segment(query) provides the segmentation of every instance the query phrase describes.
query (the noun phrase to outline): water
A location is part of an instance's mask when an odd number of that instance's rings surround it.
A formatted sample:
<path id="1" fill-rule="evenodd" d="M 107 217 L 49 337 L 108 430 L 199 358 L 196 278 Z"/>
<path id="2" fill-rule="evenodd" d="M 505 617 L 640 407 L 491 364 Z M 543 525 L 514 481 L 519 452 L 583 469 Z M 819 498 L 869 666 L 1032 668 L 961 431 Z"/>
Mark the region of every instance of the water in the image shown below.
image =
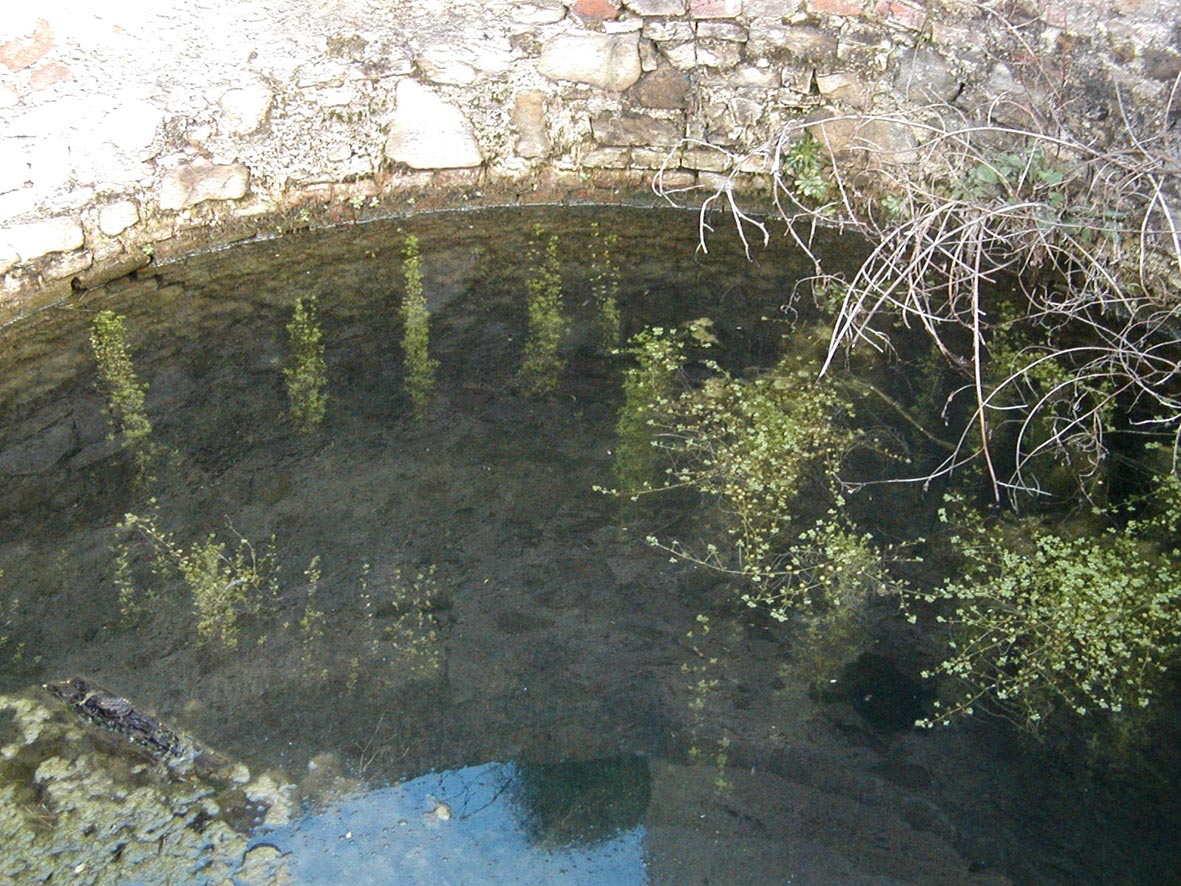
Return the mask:
<path id="1" fill-rule="evenodd" d="M 773 319 L 809 266 L 783 242 L 749 260 L 721 225 L 707 256 L 696 251 L 695 215 L 583 209 L 451 214 L 295 236 L 207 255 L 89 293 L 5 331 L 1 383 L 0 620 L 9 759 L 0 769 L 19 819 L 7 817 L 9 860 L 32 883 L 37 870 L 55 869 L 54 882 L 167 882 L 181 863 L 190 882 L 270 882 L 280 868 L 295 883 L 887 884 L 1169 882 L 1175 877 L 1165 781 L 1098 784 L 1073 760 L 1049 765 L 996 724 L 922 734 L 904 727 L 925 702 L 896 630 L 820 692 L 792 664 L 790 635 L 730 604 L 718 579 L 648 548 L 618 501 L 591 490 L 611 481 L 621 361 L 601 347 L 593 281 L 591 221 L 617 236 L 622 334 L 705 315 L 715 318 L 724 362 L 738 368 L 771 362 L 780 338 Z M 124 747 L 49 707 L 37 683 L 84 675 L 250 770 L 251 780 L 217 784 L 218 811 L 201 811 L 179 776 L 167 786 Z M 258 558 L 273 550 L 273 583 L 259 612 L 239 612 L 233 645 L 201 640 L 184 582 L 156 564 L 147 537 L 116 528 L 126 513 L 146 517 L 183 552 L 214 534 L 231 555 L 245 538 Z M 147 481 L 108 433 L 88 337 L 90 320 L 103 308 L 122 313 L 161 458 Z M 526 345 L 530 234 L 535 222 L 557 237 L 569 325 L 554 393 L 530 397 L 519 372 Z M 283 380 L 293 302 L 315 294 L 324 339 L 329 403 L 322 429 L 296 433 Z M 435 371 L 429 404 L 417 409 L 406 393 L 400 314 L 406 233 L 420 238 Z M 72 819 L 59 811 L 95 771 L 146 798 L 135 825 L 106 837 L 85 829 L 63 850 Z M 861 507 L 902 525 L 928 516 L 884 489 Z M 121 615 L 117 553 L 127 542 L 136 616 Z M 162 808 L 181 809 L 162 857 L 132 851 L 159 838 Z M 689 516 L 670 505 L 648 519 L 691 528 Z M 55 725 L 31 741 L 15 732 L 44 715 Z"/>

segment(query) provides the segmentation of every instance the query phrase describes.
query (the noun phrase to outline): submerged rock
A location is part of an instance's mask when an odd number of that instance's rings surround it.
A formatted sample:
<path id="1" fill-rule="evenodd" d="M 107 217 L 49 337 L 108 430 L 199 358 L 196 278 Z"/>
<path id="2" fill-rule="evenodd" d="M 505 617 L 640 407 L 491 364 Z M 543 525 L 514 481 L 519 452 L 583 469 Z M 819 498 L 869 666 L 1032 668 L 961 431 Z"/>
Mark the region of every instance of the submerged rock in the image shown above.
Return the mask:
<path id="1" fill-rule="evenodd" d="M 94 884 L 134 883 L 239 884 L 281 884 L 289 882 L 285 857 L 274 851 L 254 851 L 248 833 L 245 789 L 238 783 L 208 778 L 198 770 L 179 772 L 147 747 L 97 731 L 69 713 L 69 708 L 30 693 L 0 697 L 0 869 L 13 883 Z M 145 715 L 139 715 L 156 726 L 148 731 L 170 756 L 171 740 L 185 741 Z M 108 694 L 106 698 L 89 697 L 94 706 L 124 713 L 122 698 Z M 79 688 L 71 680 L 61 691 Z"/>

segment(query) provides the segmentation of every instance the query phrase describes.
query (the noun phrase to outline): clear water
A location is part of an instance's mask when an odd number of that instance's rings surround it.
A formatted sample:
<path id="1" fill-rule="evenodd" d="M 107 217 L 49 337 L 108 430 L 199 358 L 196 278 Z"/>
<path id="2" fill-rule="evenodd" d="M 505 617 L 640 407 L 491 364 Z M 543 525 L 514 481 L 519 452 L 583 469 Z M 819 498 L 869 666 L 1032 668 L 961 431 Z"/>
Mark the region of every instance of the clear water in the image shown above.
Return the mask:
<path id="1" fill-rule="evenodd" d="M 591 490 L 610 481 L 621 362 L 598 346 L 588 259 L 591 221 L 618 235 L 623 333 L 708 315 L 717 321 L 724 360 L 738 367 L 769 363 L 778 345 L 773 319 L 809 266 L 782 241 L 749 262 L 722 220 L 708 255 L 696 251 L 697 216 L 668 211 L 537 209 L 442 215 L 289 237 L 207 255 L 86 294 L 4 331 L 0 373 L 0 636 L 4 636 L 0 693 L 39 699 L 38 682 L 85 675 L 268 780 L 230 821 L 250 847 L 277 850 L 291 883 L 889 884 L 1174 883 L 1176 777 L 1098 780 L 1076 761 L 1038 754 L 996 723 L 924 734 L 904 728 L 912 704 L 922 704 L 896 634 L 818 698 L 792 664 L 789 636 L 728 604 L 717 580 L 646 547 L 617 502 Z M 262 612 L 243 616 L 236 649 L 197 641 L 191 603 L 176 577 L 157 577 L 156 596 L 133 621 L 121 616 L 115 565 L 121 517 L 151 512 L 179 544 L 244 536 L 260 551 L 272 537 L 278 586 Z M 152 483 L 137 482 L 130 461 L 110 439 L 87 336 L 92 316 L 106 307 L 123 314 L 156 439 L 174 454 Z M 536 222 L 558 236 L 569 330 L 557 392 L 536 398 L 520 391 L 529 233 Z M 282 375 L 294 298 L 316 294 L 326 347 L 329 411 L 320 432 L 295 434 Z M 405 393 L 401 344 L 402 250 L 409 231 L 420 237 L 437 375 L 430 407 L 416 412 Z M 128 856 L 95 837 L 81 849 L 54 882 L 170 882 L 164 873 L 119 874 Z M 899 524 L 926 518 L 885 489 L 863 507 Z M 31 783 L 21 803 L 42 802 L 47 783 L 20 766 L 0 764 L 0 778 Z M 651 518 L 675 526 L 687 516 L 672 506 Z M 193 867 L 189 882 L 216 882 L 206 868 Z M 34 848 L 0 848 L 14 864 Z M 142 544 L 132 558 L 142 574 L 149 564 Z M 697 614 L 710 613 L 710 635 L 698 631 Z"/>

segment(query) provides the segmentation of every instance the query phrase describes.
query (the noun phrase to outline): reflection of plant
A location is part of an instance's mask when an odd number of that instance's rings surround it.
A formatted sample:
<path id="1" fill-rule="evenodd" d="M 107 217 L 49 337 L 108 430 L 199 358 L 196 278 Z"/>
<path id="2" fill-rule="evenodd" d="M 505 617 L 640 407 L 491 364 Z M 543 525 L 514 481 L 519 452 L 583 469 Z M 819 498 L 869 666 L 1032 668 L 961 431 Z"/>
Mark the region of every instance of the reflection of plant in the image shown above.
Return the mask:
<path id="1" fill-rule="evenodd" d="M 323 333 L 318 320 L 316 299 L 314 295 L 298 297 L 295 302 L 292 318 L 287 325 L 290 349 L 284 371 L 293 422 L 299 433 L 308 433 L 317 429 L 323 422 L 327 406 L 327 369 L 324 357 Z"/>
<path id="2" fill-rule="evenodd" d="M 10 663 L 19 664 L 23 658 L 25 650 L 25 642 L 16 640 L 14 635 L 16 631 L 16 618 L 19 607 L 19 598 L 14 594 L 0 594 L 0 651 L 8 651 L 10 655 Z M 4 573 L 0 568 L 0 583 L 3 579 Z"/>
<path id="3" fill-rule="evenodd" d="M 1073 537 L 1050 531 L 1030 517 L 986 526 L 959 501 L 943 512 L 944 520 L 962 524 L 952 542 L 968 563 L 965 574 L 920 597 L 926 602 L 949 601 L 954 608 L 937 619 L 948 627 L 950 655 L 929 673 L 945 677 L 951 689 L 927 726 L 982 708 L 997 709 L 1032 727 L 1057 707 L 1082 715 L 1101 710 L 1125 718 L 1150 705 L 1162 673 L 1181 651 L 1178 626 L 1181 615 L 1181 567 L 1176 559 L 1177 527 L 1181 519 L 1181 479 L 1170 473 L 1158 483 L 1155 515 L 1093 537 Z"/>
<path id="4" fill-rule="evenodd" d="M 160 451 L 152 440 L 152 426 L 145 409 L 146 386 L 138 380 L 127 345 L 125 318 L 109 310 L 98 312 L 93 321 L 90 340 L 98 366 L 99 375 L 107 395 L 107 409 L 110 422 L 110 438 L 122 436 L 124 448 L 131 454 L 139 479 L 148 481 Z"/>
<path id="5" fill-rule="evenodd" d="M 613 256 L 614 251 L 618 243 L 618 235 L 613 232 L 604 234 L 597 221 L 590 224 L 592 239 L 591 261 L 589 273 L 591 288 L 598 311 L 597 318 L 601 347 L 609 352 L 618 347 L 621 331 L 621 318 L 618 303 L 620 276 L 619 268 Z"/>
<path id="6" fill-rule="evenodd" d="M 431 358 L 429 352 L 429 314 L 424 293 L 418 238 L 410 234 L 406 241 L 403 264 L 406 287 L 406 291 L 401 307 L 401 317 L 403 325 L 403 342 L 404 366 L 407 390 L 416 411 L 420 416 L 427 405 L 434 386 L 437 361 Z"/>
<path id="7" fill-rule="evenodd" d="M 558 238 L 556 234 L 545 238 L 541 226 L 535 226 L 528 258 L 530 275 L 525 284 L 528 296 L 528 328 L 523 361 L 520 374 L 525 392 L 535 395 L 550 393 L 555 389 L 562 366 L 559 350 L 567 325 L 562 313 L 562 285 L 557 254 Z"/>
<path id="8" fill-rule="evenodd" d="M 544 847 L 558 849 L 563 847 L 592 845 L 612 838 L 641 824 L 651 801 L 651 776 L 648 762 L 644 757 L 630 756 L 609 759 L 542 764 L 520 765 L 515 783 L 515 801 L 526 814 L 526 827 L 531 840 Z"/>
<path id="9" fill-rule="evenodd" d="M 323 680 L 328 677 L 328 668 L 323 668 L 316 674 L 315 669 L 315 649 L 322 645 L 324 634 L 324 611 L 315 607 L 321 579 L 320 558 L 317 554 L 312 558 L 304 572 L 307 581 L 306 600 L 304 610 L 299 622 L 299 626 L 302 640 L 302 660 L 305 671 L 311 677 Z"/>
<path id="10" fill-rule="evenodd" d="M 158 592 L 140 593 L 131 564 L 132 545 L 135 540 L 145 543 L 152 557 L 151 574 L 157 581 L 172 573 L 180 578 L 191 596 L 197 617 L 197 637 L 202 642 L 219 641 L 231 649 L 237 645 L 240 616 L 245 613 L 257 614 L 262 607 L 264 594 L 275 592 L 273 548 L 269 545 L 259 554 L 247 539 L 237 534 L 233 544 L 218 540 L 214 533 L 188 547 L 179 544 L 172 534 L 160 528 L 154 516 L 127 514 L 117 528 L 126 536 L 117 558 L 116 581 L 120 589 L 120 603 L 126 618 L 140 614 L 146 606 L 159 598 Z"/>

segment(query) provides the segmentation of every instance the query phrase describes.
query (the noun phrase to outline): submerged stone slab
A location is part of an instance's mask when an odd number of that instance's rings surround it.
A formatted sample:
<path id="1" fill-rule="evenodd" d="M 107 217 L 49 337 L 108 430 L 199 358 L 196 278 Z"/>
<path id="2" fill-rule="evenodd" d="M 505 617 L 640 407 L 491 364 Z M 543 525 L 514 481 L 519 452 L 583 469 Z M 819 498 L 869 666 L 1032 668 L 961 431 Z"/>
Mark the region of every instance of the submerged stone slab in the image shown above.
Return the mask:
<path id="1" fill-rule="evenodd" d="M 635 83 L 642 73 L 638 47 L 640 33 L 610 34 L 587 33 L 558 35 L 542 45 L 539 63 L 539 71 L 550 80 L 563 80 L 586 83 L 611 91 L 623 91 Z"/>
<path id="2" fill-rule="evenodd" d="M 470 122 L 459 108 L 447 102 L 430 89 L 411 79 L 404 79 L 397 85 L 397 109 L 389 130 L 385 146 L 385 155 L 389 160 L 417 169 L 469 168 L 481 165 L 484 159 Z"/>

